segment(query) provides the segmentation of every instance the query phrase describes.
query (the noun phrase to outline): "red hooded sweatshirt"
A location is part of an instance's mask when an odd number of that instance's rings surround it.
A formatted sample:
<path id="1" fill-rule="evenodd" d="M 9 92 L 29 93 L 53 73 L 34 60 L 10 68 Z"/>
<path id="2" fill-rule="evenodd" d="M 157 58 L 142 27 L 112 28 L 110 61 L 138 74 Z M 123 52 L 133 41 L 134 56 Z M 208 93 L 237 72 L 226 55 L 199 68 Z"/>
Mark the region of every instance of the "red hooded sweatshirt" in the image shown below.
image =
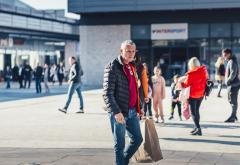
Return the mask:
<path id="1" fill-rule="evenodd" d="M 201 66 L 196 68 L 192 70 L 191 70 L 186 73 L 187 78 L 186 79 L 182 84 L 183 87 L 185 88 L 190 86 L 190 98 L 200 98 L 204 96 L 204 93 L 206 85 L 206 81 L 208 77 L 208 75 L 207 70 L 205 66 Z"/>

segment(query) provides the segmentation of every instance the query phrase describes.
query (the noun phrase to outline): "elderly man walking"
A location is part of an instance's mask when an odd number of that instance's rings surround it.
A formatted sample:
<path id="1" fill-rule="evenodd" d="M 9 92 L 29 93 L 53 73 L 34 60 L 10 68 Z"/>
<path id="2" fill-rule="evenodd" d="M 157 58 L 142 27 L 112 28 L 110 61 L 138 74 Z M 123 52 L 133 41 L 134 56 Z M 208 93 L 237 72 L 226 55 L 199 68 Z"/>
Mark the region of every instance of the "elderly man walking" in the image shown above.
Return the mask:
<path id="1" fill-rule="evenodd" d="M 108 64 L 105 68 L 104 75 L 104 79 L 103 86 L 104 92 L 103 96 L 109 115 L 111 127 L 114 138 L 115 164 L 118 165 L 127 165 L 130 159 L 137 150 L 141 144 L 143 139 L 141 134 L 139 120 L 139 115 L 141 114 L 140 107 L 140 103 L 138 91 L 138 80 L 137 76 L 136 69 L 133 63 L 136 51 L 136 45 L 130 40 L 126 40 L 121 44 L 120 55 L 115 59 Z M 130 144 L 125 148 L 125 134 L 126 130 L 130 140 Z"/>

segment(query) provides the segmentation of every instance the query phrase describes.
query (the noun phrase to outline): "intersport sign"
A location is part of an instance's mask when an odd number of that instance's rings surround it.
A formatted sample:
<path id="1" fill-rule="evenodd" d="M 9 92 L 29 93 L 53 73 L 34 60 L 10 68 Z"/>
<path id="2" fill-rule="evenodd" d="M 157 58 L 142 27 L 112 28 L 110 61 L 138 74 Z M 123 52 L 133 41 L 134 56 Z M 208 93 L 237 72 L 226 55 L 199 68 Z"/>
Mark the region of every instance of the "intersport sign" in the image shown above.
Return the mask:
<path id="1" fill-rule="evenodd" d="M 177 23 L 173 24 L 152 24 L 151 27 L 151 39 L 154 40 L 166 40 L 183 39 L 188 39 L 188 24 L 186 23 Z"/>

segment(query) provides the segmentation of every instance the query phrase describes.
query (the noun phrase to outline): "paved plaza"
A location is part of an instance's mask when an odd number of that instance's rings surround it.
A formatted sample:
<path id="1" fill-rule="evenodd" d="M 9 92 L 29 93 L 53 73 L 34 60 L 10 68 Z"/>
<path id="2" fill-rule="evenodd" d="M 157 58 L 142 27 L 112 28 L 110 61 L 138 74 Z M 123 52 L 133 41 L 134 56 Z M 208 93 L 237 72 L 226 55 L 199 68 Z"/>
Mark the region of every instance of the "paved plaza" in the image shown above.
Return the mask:
<path id="1" fill-rule="evenodd" d="M 97 89 L 93 90 L 85 87 L 83 93 L 85 104 L 85 114 L 78 114 L 74 113 L 79 109 L 77 95 L 75 94 L 67 114 L 60 113 L 57 109 L 63 106 L 66 98 L 67 84 L 59 88 L 58 85 L 51 87 L 53 92 L 49 95 L 44 94 L 36 95 L 34 89 L 25 90 L 14 88 L 7 91 L 1 83 L 0 88 L 0 165 L 87 165 L 85 164 L 94 165 L 112 165 L 114 160 L 113 151 L 113 142 L 108 117 L 103 108 L 102 89 Z M 167 165 L 181 165 L 185 164 L 198 165 L 240 165 L 240 123 L 227 124 L 223 123 L 230 113 L 230 106 L 227 101 L 226 94 L 226 90 L 223 90 L 223 98 L 217 98 L 214 90 L 211 97 L 204 101 L 200 109 L 203 132 L 203 136 L 194 136 L 188 135 L 193 126 L 193 121 L 179 121 L 176 111 L 174 120 L 167 120 L 165 125 L 160 124 L 156 124 L 160 145 L 163 152 L 164 159 L 154 164 Z M 170 105 L 170 99 L 165 99 L 164 106 L 166 119 L 169 117 Z M 170 98 L 170 91 L 168 87 L 168 98 Z"/>

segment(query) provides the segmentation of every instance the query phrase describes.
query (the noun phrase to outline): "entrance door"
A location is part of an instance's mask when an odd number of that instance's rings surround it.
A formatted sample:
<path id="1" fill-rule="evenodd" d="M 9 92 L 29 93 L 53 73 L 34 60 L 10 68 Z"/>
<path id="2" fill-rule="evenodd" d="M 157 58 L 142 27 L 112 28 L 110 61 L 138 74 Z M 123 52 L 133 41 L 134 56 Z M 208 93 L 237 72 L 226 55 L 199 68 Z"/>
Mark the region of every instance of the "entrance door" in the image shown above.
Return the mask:
<path id="1" fill-rule="evenodd" d="M 166 47 L 154 47 L 153 50 L 153 56 L 154 56 L 153 60 L 153 64 L 154 68 L 156 66 L 160 66 L 162 71 L 162 74 L 165 79 L 168 79 L 170 75 L 168 73 L 168 67 L 170 63 L 171 59 L 170 58 L 170 48 Z"/>
<path id="2" fill-rule="evenodd" d="M 6 68 L 6 66 L 10 66 L 10 69 L 12 65 L 11 60 L 11 54 L 4 54 L 4 71 Z"/>
<path id="3" fill-rule="evenodd" d="M 154 60 L 153 63 L 155 67 L 156 65 L 160 66 L 162 70 L 162 74 L 165 79 L 166 79 L 168 84 L 169 84 L 172 78 L 175 74 L 183 75 L 186 71 L 186 65 L 188 57 L 187 54 L 187 48 L 185 47 L 155 47 L 153 52 L 154 56 Z"/>
<path id="4" fill-rule="evenodd" d="M 169 67 L 169 73 L 171 74 L 171 78 L 172 77 L 177 74 L 180 75 L 184 75 L 185 71 L 186 73 L 187 58 L 188 60 L 187 49 L 186 47 L 174 47 L 172 48 L 171 49 L 171 63 Z"/>

